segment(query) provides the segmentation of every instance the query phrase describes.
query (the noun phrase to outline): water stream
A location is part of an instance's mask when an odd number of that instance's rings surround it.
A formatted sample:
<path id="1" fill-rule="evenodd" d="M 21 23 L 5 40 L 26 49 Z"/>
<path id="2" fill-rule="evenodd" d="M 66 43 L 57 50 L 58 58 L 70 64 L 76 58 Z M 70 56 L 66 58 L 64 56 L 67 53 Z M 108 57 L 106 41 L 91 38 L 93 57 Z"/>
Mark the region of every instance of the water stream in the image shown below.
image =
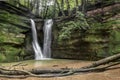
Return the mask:
<path id="1" fill-rule="evenodd" d="M 37 60 L 50 59 L 51 57 L 51 37 L 52 29 L 53 21 L 54 20 L 50 19 L 45 20 L 44 27 L 44 41 L 43 48 L 43 52 L 42 54 L 41 47 L 39 45 L 37 37 L 37 33 L 34 20 L 30 19 L 31 23 L 32 31 L 32 35 L 33 39 L 32 44 L 35 54 L 35 60 Z"/>
<path id="2" fill-rule="evenodd" d="M 33 39 L 32 44 L 35 54 L 35 60 L 39 60 L 44 58 L 42 53 L 41 48 L 39 45 L 37 37 L 37 33 L 34 20 L 30 19 L 31 23 L 32 31 L 32 35 Z"/>
<path id="3" fill-rule="evenodd" d="M 43 26 L 44 30 L 44 38 L 43 47 L 43 51 L 41 51 L 41 47 L 39 45 L 37 37 L 37 33 L 34 20 L 30 19 L 31 20 L 32 30 L 32 34 L 33 40 L 32 44 L 35 54 L 35 60 L 37 60 L 50 59 L 51 57 L 51 36 L 52 30 L 53 20 L 51 19 L 46 19 L 44 23 L 44 28 Z M 54 5 L 55 1 L 56 0 L 49 0 L 46 2 L 45 0 L 46 5 L 49 6 Z M 41 6 L 39 6 L 39 9 L 41 10 L 38 10 L 38 15 L 39 13 L 40 12 L 45 8 Z M 38 3 L 42 4 L 42 0 L 40 0 L 40 2 Z M 38 4 L 37 2 L 36 6 Z"/>
<path id="4" fill-rule="evenodd" d="M 47 19 L 46 21 L 45 19 L 44 28 L 44 38 L 43 51 L 44 58 L 51 58 L 51 42 L 52 38 L 51 40 L 52 35 L 51 37 L 52 30 L 53 20 L 51 19 Z"/>

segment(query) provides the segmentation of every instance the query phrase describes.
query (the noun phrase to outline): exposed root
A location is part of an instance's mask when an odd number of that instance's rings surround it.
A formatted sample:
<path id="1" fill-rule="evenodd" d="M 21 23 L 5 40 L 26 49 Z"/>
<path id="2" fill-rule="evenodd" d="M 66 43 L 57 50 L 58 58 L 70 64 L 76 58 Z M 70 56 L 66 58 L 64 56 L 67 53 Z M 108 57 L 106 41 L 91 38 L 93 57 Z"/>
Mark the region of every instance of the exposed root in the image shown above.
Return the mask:
<path id="1" fill-rule="evenodd" d="M 70 68 L 60 69 L 55 69 L 57 70 L 53 69 L 47 69 L 49 70 L 45 69 L 47 70 L 33 69 L 28 71 L 26 70 L 22 70 L 16 69 L 12 70 L 10 69 L 6 69 L 2 67 L 0 67 L 0 77 L 15 78 L 19 78 L 34 77 L 43 77 L 47 78 L 52 77 L 58 77 L 67 76 L 77 73 L 91 72 L 95 72 L 107 70 L 107 68 L 112 67 L 110 66 L 114 66 L 120 64 L 120 62 L 112 62 L 113 61 L 114 61 L 120 58 L 120 53 L 115 55 L 114 55 L 100 60 L 93 63 L 87 66 L 81 68 L 75 69 Z M 17 66 L 22 64 L 20 63 L 18 64 L 12 66 Z M 111 61 L 112 63 L 110 63 Z M 106 64 L 108 65 L 105 65 Z"/>

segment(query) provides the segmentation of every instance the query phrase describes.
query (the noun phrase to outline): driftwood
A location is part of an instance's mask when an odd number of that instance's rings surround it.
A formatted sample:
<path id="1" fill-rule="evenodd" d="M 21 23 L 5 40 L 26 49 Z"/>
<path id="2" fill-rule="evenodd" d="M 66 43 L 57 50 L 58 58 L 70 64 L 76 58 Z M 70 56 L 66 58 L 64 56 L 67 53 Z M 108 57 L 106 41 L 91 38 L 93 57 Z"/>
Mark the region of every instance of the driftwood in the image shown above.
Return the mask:
<path id="1" fill-rule="evenodd" d="M 54 69 L 45 69 L 47 70 L 40 69 L 42 70 L 38 69 L 27 70 L 23 70 L 13 69 L 15 70 L 11 69 L 13 70 L 3 68 L 2 66 L 0 69 L 0 77 L 15 78 L 19 78 L 34 77 L 46 77 L 44 78 L 53 77 L 58 77 L 72 75 L 78 73 L 91 72 L 95 72 L 107 70 L 107 68 L 111 67 L 112 66 L 120 64 L 120 62 L 112 62 L 113 61 L 118 60 L 120 57 L 120 53 L 115 55 L 114 55 L 103 59 L 95 62 L 91 64 L 84 67 L 79 68 L 75 69 L 70 68 Z M 19 64 L 16 65 L 19 66 Z M 111 61 L 112 63 L 110 63 Z M 16 66 L 15 64 L 14 66 Z M 108 65 L 105 65 L 106 64 Z"/>
<path id="2" fill-rule="evenodd" d="M 115 55 L 114 55 L 100 60 L 93 63 L 92 64 L 85 67 L 82 68 L 87 68 L 96 67 L 100 65 L 101 65 L 114 61 L 118 59 L 120 59 L 120 53 Z"/>
<path id="3" fill-rule="evenodd" d="M 29 71 L 23 70 L 11 70 L 0 68 L 1 69 L 0 72 L 1 73 L 0 77 L 15 78 L 19 78 L 34 77 L 46 77 L 44 78 L 53 77 L 58 77 L 71 75 L 77 73 L 91 72 L 95 72 L 102 71 L 109 67 L 119 64 L 120 64 L 120 62 L 115 62 L 117 63 L 110 64 L 106 66 L 102 67 L 87 68 L 85 69 L 79 68 L 81 69 L 64 69 L 50 70 L 33 70 Z"/>
<path id="4" fill-rule="evenodd" d="M 119 11 L 120 10 L 119 6 L 120 8 L 120 3 L 118 3 L 104 7 L 100 8 L 98 8 L 94 10 L 87 11 L 87 16 L 91 17 L 95 17 L 93 16 L 103 13 L 109 12 L 113 12 L 114 14 L 115 11 Z"/>

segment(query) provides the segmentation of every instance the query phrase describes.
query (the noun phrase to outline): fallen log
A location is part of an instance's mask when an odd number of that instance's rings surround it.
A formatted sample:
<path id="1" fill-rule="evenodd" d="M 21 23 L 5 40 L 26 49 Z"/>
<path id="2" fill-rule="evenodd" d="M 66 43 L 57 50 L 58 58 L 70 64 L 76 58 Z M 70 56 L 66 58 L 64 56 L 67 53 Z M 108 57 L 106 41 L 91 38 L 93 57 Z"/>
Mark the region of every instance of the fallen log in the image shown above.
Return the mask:
<path id="1" fill-rule="evenodd" d="M 115 11 L 119 11 L 120 9 L 119 7 L 120 7 L 120 3 L 118 3 L 108 6 L 102 8 L 98 8 L 94 10 L 91 10 L 91 11 L 87 11 L 87 15 L 88 17 L 93 17 L 99 14 L 105 13 L 104 14 L 108 12 L 109 13 L 113 12 L 114 13 Z M 114 12 L 113 11 L 114 11 Z"/>
<path id="2" fill-rule="evenodd" d="M 35 70 L 30 71 L 22 70 L 9 70 L 1 68 L 0 69 L 1 69 L 4 70 L 3 72 L 0 70 L 0 75 L 1 73 L 0 77 L 13 78 L 19 78 L 34 77 L 40 77 L 44 78 L 55 77 L 68 76 L 76 73 L 91 72 L 102 71 L 109 67 L 119 64 L 120 64 L 120 62 L 118 62 L 102 67 L 89 68 L 83 69 L 82 68 L 78 69 L 70 69 L 64 70 L 60 69 L 56 70 L 42 70 L 36 71 L 43 74 L 36 74 L 36 72 L 32 72 Z M 7 74 L 5 71 L 8 71 Z M 43 71 L 44 73 L 45 74 L 42 73 Z"/>
<path id="3" fill-rule="evenodd" d="M 96 67 L 100 65 L 106 64 L 110 62 L 114 61 L 118 59 L 120 59 L 120 53 L 115 55 L 99 60 L 95 62 L 90 65 L 84 67 L 82 68 L 87 68 Z"/>
<path id="4" fill-rule="evenodd" d="M 114 55 L 103 59 L 95 62 L 91 64 L 81 68 L 75 69 L 70 68 L 60 69 L 47 69 L 45 70 L 41 69 L 43 70 L 38 69 L 26 70 L 17 70 L 19 69 L 15 70 L 11 70 L 2 68 L 0 68 L 0 77 L 15 78 L 19 78 L 34 77 L 46 77 L 44 78 L 53 77 L 58 77 L 71 75 L 77 73 L 92 72 L 101 71 L 108 70 L 106 69 L 112 66 L 120 64 L 120 62 L 113 62 L 112 61 L 116 60 L 120 58 L 120 53 L 115 55 Z M 113 64 L 109 64 L 108 63 L 110 63 L 111 61 L 112 63 Z M 104 64 L 108 64 L 107 66 Z"/>

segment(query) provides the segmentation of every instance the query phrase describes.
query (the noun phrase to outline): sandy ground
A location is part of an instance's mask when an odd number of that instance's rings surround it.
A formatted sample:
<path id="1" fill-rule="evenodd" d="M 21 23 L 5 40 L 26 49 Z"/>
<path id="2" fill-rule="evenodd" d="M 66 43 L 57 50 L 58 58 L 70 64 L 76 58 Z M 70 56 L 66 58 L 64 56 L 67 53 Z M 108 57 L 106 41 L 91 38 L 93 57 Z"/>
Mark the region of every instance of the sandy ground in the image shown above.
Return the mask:
<path id="1" fill-rule="evenodd" d="M 116 66 L 109 68 L 109 70 L 102 72 L 90 73 L 78 74 L 64 77 L 60 77 L 46 78 L 39 78 L 31 77 L 23 79 L 22 80 L 120 80 L 120 65 L 116 65 Z M 40 65 L 38 62 L 36 67 L 36 64 L 35 67 L 44 68 L 44 69 L 48 68 L 46 69 L 51 68 L 66 68 L 64 67 L 73 68 L 78 68 L 89 64 L 92 62 L 82 61 L 60 61 L 56 62 L 58 61 L 52 61 L 54 62 L 49 62 L 47 65 L 47 66 L 44 64 Z M 12 79 L 8 78 L 10 79 L 6 78 L 0 78 L 0 80 L 20 80 L 22 79 L 14 79 L 10 78 Z M 33 64 L 30 65 L 29 63 L 29 65 L 24 67 L 24 68 L 28 69 L 28 68 L 30 69 L 31 68 Z M 21 68 L 19 65 L 19 69 Z"/>

